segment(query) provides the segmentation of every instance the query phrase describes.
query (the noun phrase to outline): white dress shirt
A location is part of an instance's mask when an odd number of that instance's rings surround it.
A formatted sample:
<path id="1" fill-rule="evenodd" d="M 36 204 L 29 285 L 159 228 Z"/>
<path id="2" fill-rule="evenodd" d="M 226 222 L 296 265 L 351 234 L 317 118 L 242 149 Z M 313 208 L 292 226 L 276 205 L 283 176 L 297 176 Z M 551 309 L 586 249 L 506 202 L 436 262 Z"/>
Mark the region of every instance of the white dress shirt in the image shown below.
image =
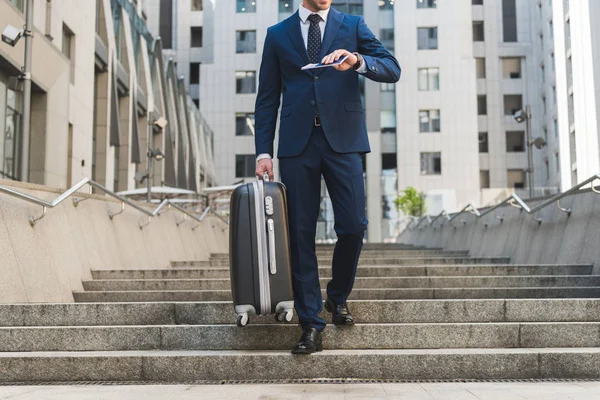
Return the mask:
<path id="1" fill-rule="evenodd" d="M 300 19 L 301 31 L 305 46 L 306 48 L 308 45 L 308 38 L 310 25 L 309 16 L 314 13 L 306 8 L 301 4 L 299 8 L 299 15 Z M 316 13 L 321 17 L 321 21 L 319 23 L 321 34 L 321 40 L 323 40 L 329 11 L 330 9 L 325 10 L 321 10 Z M 357 72 L 363 74 L 367 71 L 367 67 L 366 63 L 363 58 L 363 62 Z M 264 153 L 257 156 L 257 162 L 262 159 L 272 158 L 268 153 Z"/>

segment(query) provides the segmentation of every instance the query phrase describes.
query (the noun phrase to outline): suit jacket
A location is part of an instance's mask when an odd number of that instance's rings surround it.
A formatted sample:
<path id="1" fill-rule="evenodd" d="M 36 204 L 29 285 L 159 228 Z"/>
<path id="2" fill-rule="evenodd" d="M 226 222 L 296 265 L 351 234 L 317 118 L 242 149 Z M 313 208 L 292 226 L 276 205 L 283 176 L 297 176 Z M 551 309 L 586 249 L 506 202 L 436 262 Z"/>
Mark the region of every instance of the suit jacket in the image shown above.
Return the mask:
<path id="1" fill-rule="evenodd" d="M 282 96 L 278 157 L 293 157 L 302 153 L 311 135 L 315 114 L 318 108 L 322 126 L 329 143 L 334 151 L 341 153 L 364 153 L 370 151 L 364 111 L 360 96 L 358 73 L 352 69 L 341 72 L 330 67 L 314 70 L 302 71 L 301 67 L 309 63 L 309 59 L 301 32 L 299 12 L 268 29 L 265 41 L 259 78 L 259 86 L 255 110 L 255 145 L 257 154 L 267 153 L 273 157 L 273 147 L 278 111 Z M 395 83 L 400 79 L 401 70 L 398 61 L 377 39 L 360 16 L 347 15 L 330 8 L 319 59 L 339 48 L 362 54 L 367 66 L 366 78 L 379 82 Z"/>

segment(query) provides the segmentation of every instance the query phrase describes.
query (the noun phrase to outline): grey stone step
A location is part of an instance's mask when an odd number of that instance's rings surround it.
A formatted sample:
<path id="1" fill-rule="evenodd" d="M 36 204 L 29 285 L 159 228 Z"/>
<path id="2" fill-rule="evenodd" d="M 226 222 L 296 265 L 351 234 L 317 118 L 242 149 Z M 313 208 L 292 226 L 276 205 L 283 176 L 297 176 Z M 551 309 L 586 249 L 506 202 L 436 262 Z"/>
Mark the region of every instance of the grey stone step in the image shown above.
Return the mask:
<path id="1" fill-rule="evenodd" d="M 367 250 L 362 251 L 361 256 L 367 258 L 382 258 L 407 257 L 440 256 L 468 256 L 468 251 L 451 251 L 429 250 Z M 210 260 L 218 261 L 219 260 L 229 260 L 230 255 L 227 253 L 214 253 L 210 255 Z M 320 250 L 316 253 L 318 257 L 332 258 L 333 254 L 333 251 L 328 251 Z"/>
<path id="2" fill-rule="evenodd" d="M 417 246 L 395 243 L 363 243 L 363 250 L 444 250 L 443 248 L 437 247 L 433 247 Z M 316 250 L 332 250 L 335 248 L 335 244 L 316 244 Z"/>
<path id="3" fill-rule="evenodd" d="M 501 257 L 478 258 L 464 257 L 404 257 L 400 258 L 361 258 L 358 265 L 419 265 L 476 264 L 504 264 L 509 263 L 510 259 Z M 183 267 L 187 268 L 192 267 L 229 267 L 229 261 L 222 260 L 216 261 L 172 261 L 171 266 L 178 268 Z M 318 260 L 319 264 L 323 266 L 327 265 L 331 265 L 332 258 L 322 258 Z"/>
<path id="4" fill-rule="evenodd" d="M 130 350 L 290 350 L 299 338 L 300 328 L 295 325 L 249 325 L 242 329 L 234 325 L 189 325 L 58 327 L 22 327 L 0 328 L 0 352 L 41 351 L 107 351 Z M 539 348 L 560 347 L 600 347 L 600 322 L 587 323 L 492 323 L 434 324 L 358 324 L 351 328 L 339 328 L 329 325 L 323 334 L 323 345 L 325 350 L 340 349 L 349 350 L 370 349 L 503 348 L 535 347 Z"/>
<path id="5" fill-rule="evenodd" d="M 256 380 L 269 380 L 333 378 L 419 380 L 434 379 L 457 380 L 462 379 L 537 379 L 546 378 L 579 379 L 600 379 L 600 348 L 555 348 L 549 349 L 523 348 L 519 349 L 448 349 L 412 350 L 331 350 L 309 356 L 293 356 L 287 351 L 172 351 L 84 352 L 28 352 L 4 353 L 0 355 L 0 382 L 131 381 L 165 383 L 183 383 L 203 381 Z"/>
<path id="6" fill-rule="evenodd" d="M 600 287 L 565 287 L 553 288 L 526 287 L 522 288 L 449 288 L 397 289 L 355 289 L 350 296 L 350 300 L 439 299 L 467 299 L 530 298 L 600 298 Z M 76 291 L 73 294 L 76 302 L 139 302 L 168 301 L 231 301 L 231 290 L 191 290 L 189 291 L 86 291 L 82 292 Z"/>
<path id="7" fill-rule="evenodd" d="M 349 306 L 356 320 L 361 323 L 453 323 L 480 322 L 600 322 L 600 299 L 508 299 L 484 299 L 482 300 L 372 300 L 350 301 Z M 85 303 L 0 305 L 0 327 L 21 326 L 99 326 L 122 325 L 168 325 L 185 324 L 189 325 L 230 324 L 236 320 L 232 302 L 163 302 L 161 303 Z M 250 316 L 250 324 L 272 324 L 275 320 L 270 316 Z M 326 320 L 330 320 L 330 314 L 325 311 L 322 315 Z"/>
<path id="8" fill-rule="evenodd" d="M 531 265 L 493 264 L 491 265 L 466 265 L 450 266 L 444 265 L 414 266 L 360 266 L 357 271 L 357 277 L 417 276 L 494 276 L 517 275 L 590 275 L 594 267 L 590 265 Z M 97 279 L 189 279 L 212 278 L 229 278 L 230 274 L 229 268 L 219 267 L 205 267 L 201 268 L 185 268 L 154 270 L 92 270 L 92 278 Z M 324 277 L 331 277 L 331 266 L 319 267 L 319 276 Z"/>
<path id="9" fill-rule="evenodd" d="M 600 286 L 600 276 L 512 276 L 468 277 L 463 276 L 453 277 L 361 277 L 355 279 L 354 289 L 419 288 L 480 288 L 487 287 L 491 288 L 500 287 L 571 287 Z M 231 288 L 231 284 L 228 278 L 222 279 L 153 279 L 131 280 L 122 279 L 112 280 L 101 280 L 83 281 L 83 288 L 87 291 L 133 291 L 156 290 L 226 290 Z M 321 287 L 326 287 L 329 278 L 320 278 Z"/>

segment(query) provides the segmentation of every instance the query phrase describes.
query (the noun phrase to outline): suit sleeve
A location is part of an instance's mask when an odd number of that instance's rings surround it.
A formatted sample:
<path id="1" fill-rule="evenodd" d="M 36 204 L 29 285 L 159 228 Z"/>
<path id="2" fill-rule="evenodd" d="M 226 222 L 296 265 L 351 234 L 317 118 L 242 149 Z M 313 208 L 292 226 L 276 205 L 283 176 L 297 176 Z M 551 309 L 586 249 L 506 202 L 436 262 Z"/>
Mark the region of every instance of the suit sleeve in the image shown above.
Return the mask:
<path id="1" fill-rule="evenodd" d="M 364 18 L 360 17 L 358 23 L 357 33 L 358 37 L 358 51 L 363 57 L 367 67 L 364 76 L 374 81 L 388 83 L 396 83 L 400 78 L 401 72 L 401 68 L 397 60 L 382 44 L 375 36 L 365 23 Z"/>
<path id="2" fill-rule="evenodd" d="M 269 28 L 265 40 L 260 70 L 259 77 L 259 85 L 255 108 L 255 144 L 256 154 L 269 154 L 272 159 L 274 151 L 273 145 L 277 120 L 277 115 L 280 104 L 281 88 L 281 80 L 279 62 L 274 42 L 274 34 Z"/>

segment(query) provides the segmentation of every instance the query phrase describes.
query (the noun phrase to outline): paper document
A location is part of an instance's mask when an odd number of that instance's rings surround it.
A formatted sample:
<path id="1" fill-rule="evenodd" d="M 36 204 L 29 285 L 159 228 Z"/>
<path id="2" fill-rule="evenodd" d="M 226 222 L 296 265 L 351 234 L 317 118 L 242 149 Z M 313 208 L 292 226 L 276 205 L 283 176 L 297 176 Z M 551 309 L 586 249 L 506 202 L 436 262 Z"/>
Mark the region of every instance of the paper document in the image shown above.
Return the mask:
<path id="1" fill-rule="evenodd" d="M 347 58 L 349 56 L 345 56 L 330 64 L 324 64 L 320 63 L 312 64 L 308 64 L 305 66 L 300 69 L 302 70 L 314 69 L 319 68 L 330 67 L 335 65 L 339 65 L 343 63 Z"/>

